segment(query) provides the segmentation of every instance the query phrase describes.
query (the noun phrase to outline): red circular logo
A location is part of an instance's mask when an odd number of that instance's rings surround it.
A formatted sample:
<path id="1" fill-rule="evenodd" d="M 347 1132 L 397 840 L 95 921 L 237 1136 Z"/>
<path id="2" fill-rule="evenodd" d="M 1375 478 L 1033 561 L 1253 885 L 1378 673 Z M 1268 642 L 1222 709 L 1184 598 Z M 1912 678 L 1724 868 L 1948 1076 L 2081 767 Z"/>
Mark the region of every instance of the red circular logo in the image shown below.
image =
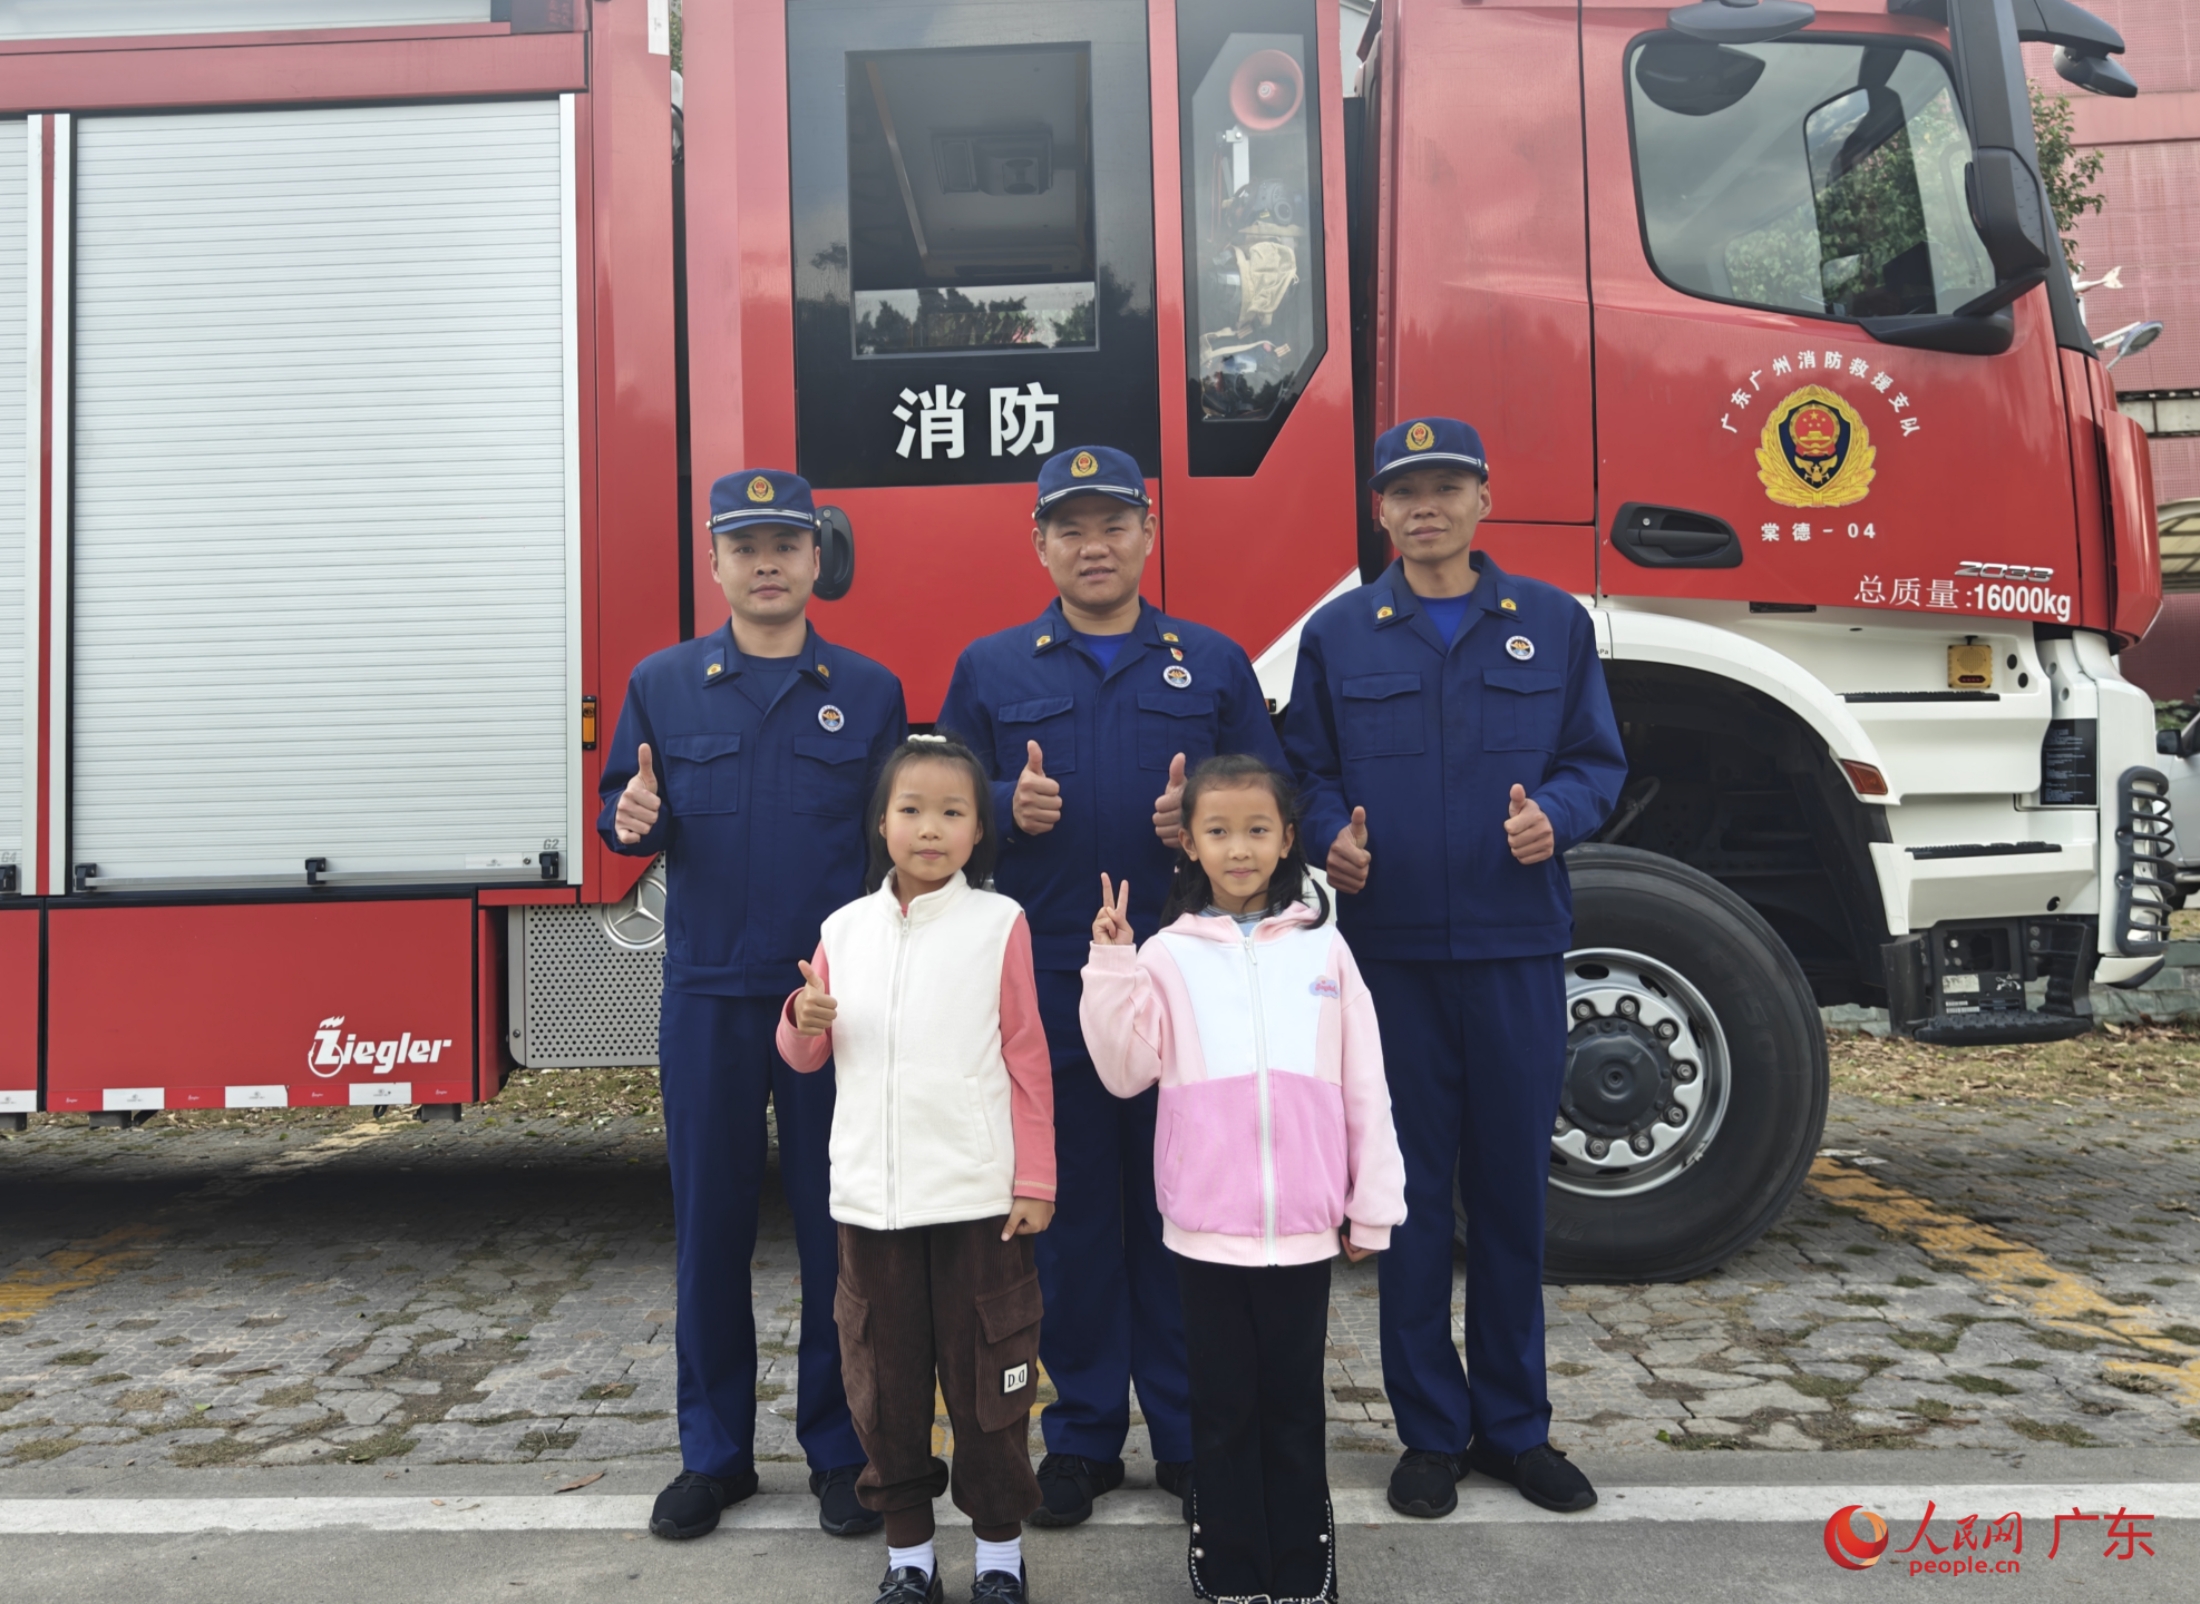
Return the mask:
<path id="1" fill-rule="evenodd" d="M 1888 1547 L 1889 1535 L 1885 1520 L 1853 1503 L 1838 1510 L 1827 1520 L 1824 1531 L 1824 1543 L 1828 1557 L 1845 1570 L 1864 1570 L 1876 1564 Z M 1859 1517 L 1865 1530 L 1858 1530 Z"/>

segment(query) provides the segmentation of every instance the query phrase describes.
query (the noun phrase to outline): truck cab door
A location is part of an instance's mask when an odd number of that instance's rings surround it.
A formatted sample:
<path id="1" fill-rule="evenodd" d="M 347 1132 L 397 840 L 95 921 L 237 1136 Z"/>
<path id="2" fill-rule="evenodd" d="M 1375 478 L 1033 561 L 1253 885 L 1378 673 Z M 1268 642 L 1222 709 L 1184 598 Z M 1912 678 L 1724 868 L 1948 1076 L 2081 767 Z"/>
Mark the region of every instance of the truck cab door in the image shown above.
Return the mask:
<path id="1" fill-rule="evenodd" d="M 2072 621 L 2078 545 L 2057 352 L 2044 291 L 2031 291 L 2000 321 L 1976 319 L 1975 349 L 1960 351 L 1896 343 L 1994 288 L 1995 274 L 1964 197 L 1971 146 L 1941 36 L 1883 10 L 1823 3 L 1813 28 L 1766 44 L 1706 45 L 1666 28 L 1666 13 L 1586 1 L 1583 16 L 1595 326 L 1601 589 L 1608 594 Z"/>

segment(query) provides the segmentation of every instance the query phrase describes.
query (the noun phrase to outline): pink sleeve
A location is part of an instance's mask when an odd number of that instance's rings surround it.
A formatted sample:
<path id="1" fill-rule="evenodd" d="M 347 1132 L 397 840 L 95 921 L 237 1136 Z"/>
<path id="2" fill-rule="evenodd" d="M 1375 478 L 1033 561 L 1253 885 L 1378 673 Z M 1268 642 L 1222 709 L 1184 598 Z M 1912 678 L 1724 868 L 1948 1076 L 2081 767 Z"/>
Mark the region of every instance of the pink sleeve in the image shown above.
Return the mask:
<path id="1" fill-rule="evenodd" d="M 1146 965 L 1146 958 L 1131 945 L 1093 944 L 1083 973 L 1079 1015 L 1087 1050 L 1102 1082 L 1117 1097 L 1133 1098 L 1160 1081 L 1167 1030 L 1166 1009 Z"/>
<path id="2" fill-rule="evenodd" d="M 782 1058 L 798 1072 L 812 1073 L 822 1068 L 832 1055 L 832 1034 L 830 1030 L 808 1037 L 798 1034 L 793 1019 L 793 1004 L 803 988 L 798 988 L 786 998 L 775 1033 L 775 1044 Z M 820 942 L 811 961 L 811 966 L 830 991 L 830 976 L 825 950 Z"/>
<path id="3" fill-rule="evenodd" d="M 1391 1229 L 1405 1220 L 1404 1168 L 1393 1119 L 1374 1002 L 1341 935 L 1334 942 L 1340 989 L 1342 1082 L 1347 1130 L 1348 1188 L 1345 1209 L 1354 1246 L 1378 1250 L 1388 1248 Z"/>
<path id="4" fill-rule="evenodd" d="M 999 1007 L 1003 1057 L 1011 1080 L 1011 1115 L 1015 1161 L 1012 1193 L 1017 1197 L 1053 1201 L 1056 1191 L 1054 1108 L 1051 1059 L 1040 1016 L 1030 935 L 1025 918 L 1019 913 L 1012 927 L 1004 954 Z"/>

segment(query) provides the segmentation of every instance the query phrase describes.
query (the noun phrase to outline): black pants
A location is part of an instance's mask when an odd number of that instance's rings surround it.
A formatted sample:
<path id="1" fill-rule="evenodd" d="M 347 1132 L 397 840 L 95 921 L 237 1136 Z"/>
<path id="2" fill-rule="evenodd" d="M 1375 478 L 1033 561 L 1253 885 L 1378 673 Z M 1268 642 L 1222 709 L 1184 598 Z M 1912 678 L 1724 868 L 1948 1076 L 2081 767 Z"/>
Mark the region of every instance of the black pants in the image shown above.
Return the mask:
<path id="1" fill-rule="evenodd" d="M 1320 1600 L 1334 1596 L 1333 1531 L 1326 1484 L 1323 1367 L 1330 1280 L 1330 1262 L 1278 1267 L 1230 1267 L 1178 1256 L 1176 1262 L 1184 1313 L 1191 1392 L 1194 1483 L 1190 1570 L 1194 1592 L 1206 1599 Z"/>

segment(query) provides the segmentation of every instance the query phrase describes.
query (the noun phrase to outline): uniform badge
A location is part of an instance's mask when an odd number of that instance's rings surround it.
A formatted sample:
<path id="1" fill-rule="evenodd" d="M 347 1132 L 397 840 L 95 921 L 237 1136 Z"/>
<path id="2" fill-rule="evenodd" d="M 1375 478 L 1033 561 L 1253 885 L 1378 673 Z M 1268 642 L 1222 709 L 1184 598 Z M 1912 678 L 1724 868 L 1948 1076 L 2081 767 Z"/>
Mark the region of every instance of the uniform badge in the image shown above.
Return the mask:
<path id="1" fill-rule="evenodd" d="M 1518 661 L 1527 661 L 1533 658 L 1536 650 L 1534 644 L 1526 636 L 1514 635 L 1506 641 L 1505 648 L 1509 655 Z"/>
<path id="2" fill-rule="evenodd" d="M 1799 508 L 1846 506 L 1864 499 L 1875 476 L 1873 465 L 1876 453 L 1863 420 L 1847 402 L 1829 388 L 1813 384 L 1791 392 L 1774 406 L 1761 434 L 1757 457 L 1760 478 L 1769 500 L 1781 505 Z"/>
<path id="3" fill-rule="evenodd" d="M 1172 658 L 1180 662 L 1184 659 L 1184 654 L 1180 647 L 1171 647 L 1170 649 Z"/>
<path id="4" fill-rule="evenodd" d="M 1507 597 L 1500 600 L 1500 608 L 1510 612 L 1518 612 L 1517 603 L 1513 598 Z"/>
<path id="5" fill-rule="evenodd" d="M 841 709 L 831 704 L 827 704 L 818 711 L 818 721 L 821 727 L 828 732 L 837 732 L 844 726 L 846 719 Z"/>
<path id="6" fill-rule="evenodd" d="M 829 679 L 830 675 L 830 666 L 821 662 L 815 665 L 817 673 L 823 678 Z"/>
<path id="7" fill-rule="evenodd" d="M 1009 1367 L 1005 1367 L 1002 1373 L 1002 1392 L 1004 1396 L 1018 1392 L 1029 1386 L 1030 1376 L 1030 1369 L 1028 1361 Z"/>
<path id="8" fill-rule="evenodd" d="M 1174 688 L 1181 689 L 1189 687 L 1192 682 L 1192 673 L 1179 663 L 1172 663 L 1164 668 L 1162 677 L 1167 684 Z"/>
<path id="9" fill-rule="evenodd" d="M 1387 619 L 1394 615 L 1394 609 L 1387 604 L 1379 607 L 1375 616 L 1378 620 Z"/>
<path id="10" fill-rule="evenodd" d="M 1434 442 L 1434 434 L 1432 428 L 1425 422 L 1415 422 L 1408 430 L 1405 437 L 1405 443 L 1409 450 L 1417 452 L 1426 451 Z"/>
<path id="11" fill-rule="evenodd" d="M 1071 475 L 1076 478 L 1093 477 L 1098 471 L 1097 459 L 1088 451 L 1080 451 L 1073 459 L 1070 468 Z"/>
<path id="12" fill-rule="evenodd" d="M 723 670 L 723 663 L 713 662 L 706 668 L 706 677 L 713 677 L 719 675 Z"/>
<path id="13" fill-rule="evenodd" d="M 1165 642 L 1170 643 L 1177 643 L 1180 638 L 1177 633 L 1169 631 L 1163 631 L 1160 638 Z"/>
<path id="14" fill-rule="evenodd" d="M 773 489 L 768 479 L 760 474 L 752 479 L 747 488 L 747 498 L 756 503 L 770 503 L 773 498 Z"/>
<path id="15" fill-rule="evenodd" d="M 1043 648 L 1051 644 L 1052 639 L 1051 634 L 1041 634 L 1036 638 L 1035 646 Z"/>

